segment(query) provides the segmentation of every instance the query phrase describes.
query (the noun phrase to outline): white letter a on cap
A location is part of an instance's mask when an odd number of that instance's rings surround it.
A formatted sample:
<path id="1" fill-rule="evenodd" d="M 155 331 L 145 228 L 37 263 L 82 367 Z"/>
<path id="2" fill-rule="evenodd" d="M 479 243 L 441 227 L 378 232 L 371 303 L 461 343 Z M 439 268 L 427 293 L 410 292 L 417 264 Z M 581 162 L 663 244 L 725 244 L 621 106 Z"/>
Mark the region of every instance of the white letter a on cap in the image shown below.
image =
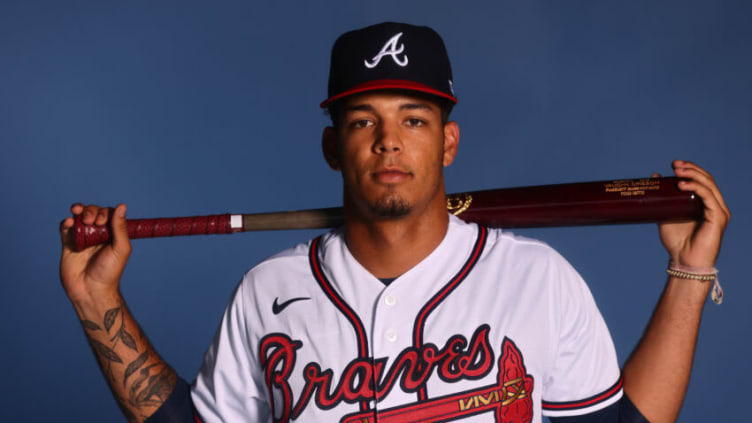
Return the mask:
<path id="1" fill-rule="evenodd" d="M 403 33 L 401 32 L 389 39 L 378 54 L 372 58 L 372 61 L 364 60 L 365 66 L 370 69 L 376 67 L 384 56 L 388 55 L 391 56 L 395 63 L 404 68 L 408 63 L 408 58 L 406 54 L 401 61 L 397 56 L 404 51 L 404 44 L 400 44 L 397 48 L 397 42 Z"/>

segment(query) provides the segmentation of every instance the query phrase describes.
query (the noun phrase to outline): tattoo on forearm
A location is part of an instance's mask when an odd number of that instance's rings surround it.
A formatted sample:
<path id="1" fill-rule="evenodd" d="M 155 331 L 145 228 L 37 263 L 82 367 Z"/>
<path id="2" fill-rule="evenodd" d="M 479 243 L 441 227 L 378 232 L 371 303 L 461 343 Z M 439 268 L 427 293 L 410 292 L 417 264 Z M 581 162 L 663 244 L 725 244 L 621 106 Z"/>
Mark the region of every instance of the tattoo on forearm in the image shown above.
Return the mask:
<path id="1" fill-rule="evenodd" d="M 92 331 L 101 330 L 101 328 L 95 323 L 89 320 L 85 319 L 80 321 L 82 322 L 81 323 L 86 330 Z"/>
<path id="2" fill-rule="evenodd" d="M 158 358 L 156 352 L 148 345 L 138 356 L 125 367 L 122 379 L 122 388 L 128 398 L 123 398 L 114 391 L 117 382 L 112 367 L 112 363 L 124 364 L 123 359 L 115 351 L 119 342 L 134 351 L 138 352 L 138 344 L 125 325 L 125 317 L 120 307 L 116 307 L 106 311 L 103 319 L 104 332 L 109 334 L 120 316 L 120 326 L 109 339 L 110 345 L 106 345 L 96 340 L 89 332 L 95 332 L 103 330 L 99 324 L 87 319 L 81 320 L 88 340 L 93 349 L 105 376 L 113 388 L 113 392 L 123 412 L 130 421 L 144 421 L 147 414 L 143 414 L 140 419 L 133 414 L 132 410 L 142 410 L 147 407 L 159 407 L 169 396 L 177 380 L 177 376 L 171 368 L 161 361 L 143 367 L 150 358 Z M 147 341 L 140 327 L 136 325 L 135 329 L 138 333 L 139 341 Z M 133 381 L 129 390 L 126 386 L 129 379 Z"/>
<path id="3" fill-rule="evenodd" d="M 108 310 L 105 314 L 104 319 L 105 330 L 106 328 L 106 330 L 108 334 L 115 321 L 120 311 L 119 307 Z"/>
<path id="4" fill-rule="evenodd" d="M 133 337 L 125 330 L 124 323 L 115 335 L 110 341 L 115 341 L 118 337 L 122 341 L 124 345 L 137 352 L 138 350 L 136 343 Z"/>
<path id="5" fill-rule="evenodd" d="M 159 366 L 154 364 L 144 368 L 139 372 L 139 376 L 134 382 L 129 392 L 129 401 L 131 405 L 137 408 L 141 408 L 147 406 L 159 406 L 166 401 L 176 382 L 177 378 L 168 366 Z M 161 367 L 157 374 L 150 376 L 152 368 L 158 368 Z"/>
<path id="6" fill-rule="evenodd" d="M 148 357 L 148 350 L 141 354 L 133 361 L 128 365 L 125 371 L 124 375 L 123 384 L 123 388 L 126 388 L 126 383 L 129 377 L 141 367 L 146 361 Z"/>

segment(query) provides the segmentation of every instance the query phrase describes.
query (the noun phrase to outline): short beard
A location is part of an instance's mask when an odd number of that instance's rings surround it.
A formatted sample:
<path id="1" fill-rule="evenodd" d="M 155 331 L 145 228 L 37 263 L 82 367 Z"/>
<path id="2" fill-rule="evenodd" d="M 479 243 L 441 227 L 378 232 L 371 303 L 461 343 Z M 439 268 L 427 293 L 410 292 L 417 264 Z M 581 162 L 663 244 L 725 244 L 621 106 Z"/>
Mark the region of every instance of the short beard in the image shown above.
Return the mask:
<path id="1" fill-rule="evenodd" d="M 377 216 L 383 218 L 396 218 L 404 216 L 410 213 L 413 207 L 406 201 L 396 196 L 389 196 L 379 200 L 374 204 L 371 205 L 371 211 Z"/>

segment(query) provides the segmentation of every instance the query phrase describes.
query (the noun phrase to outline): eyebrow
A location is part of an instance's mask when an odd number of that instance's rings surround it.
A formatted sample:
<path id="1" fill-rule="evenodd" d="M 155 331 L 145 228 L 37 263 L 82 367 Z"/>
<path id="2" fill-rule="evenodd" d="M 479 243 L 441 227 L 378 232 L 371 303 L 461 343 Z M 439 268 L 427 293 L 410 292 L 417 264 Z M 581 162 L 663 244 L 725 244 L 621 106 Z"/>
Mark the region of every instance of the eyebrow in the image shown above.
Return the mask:
<path id="1" fill-rule="evenodd" d="M 426 103 L 405 103 L 400 106 L 400 110 L 421 110 L 419 109 L 428 110 L 433 110 L 433 108 L 430 104 Z"/>

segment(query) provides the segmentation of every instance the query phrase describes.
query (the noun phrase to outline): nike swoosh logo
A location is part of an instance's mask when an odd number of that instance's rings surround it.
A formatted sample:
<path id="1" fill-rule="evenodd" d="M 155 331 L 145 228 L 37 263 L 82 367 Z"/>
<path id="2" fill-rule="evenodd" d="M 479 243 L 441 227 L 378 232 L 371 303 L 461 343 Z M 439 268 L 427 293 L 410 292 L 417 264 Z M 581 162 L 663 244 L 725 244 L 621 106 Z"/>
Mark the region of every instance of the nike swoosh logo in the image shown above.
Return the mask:
<path id="1" fill-rule="evenodd" d="M 275 298 L 272 307 L 272 312 L 276 315 L 283 311 L 287 307 L 291 304 L 297 301 L 308 300 L 312 299 L 309 297 L 296 297 L 283 302 L 280 304 L 278 304 L 278 298 Z"/>

